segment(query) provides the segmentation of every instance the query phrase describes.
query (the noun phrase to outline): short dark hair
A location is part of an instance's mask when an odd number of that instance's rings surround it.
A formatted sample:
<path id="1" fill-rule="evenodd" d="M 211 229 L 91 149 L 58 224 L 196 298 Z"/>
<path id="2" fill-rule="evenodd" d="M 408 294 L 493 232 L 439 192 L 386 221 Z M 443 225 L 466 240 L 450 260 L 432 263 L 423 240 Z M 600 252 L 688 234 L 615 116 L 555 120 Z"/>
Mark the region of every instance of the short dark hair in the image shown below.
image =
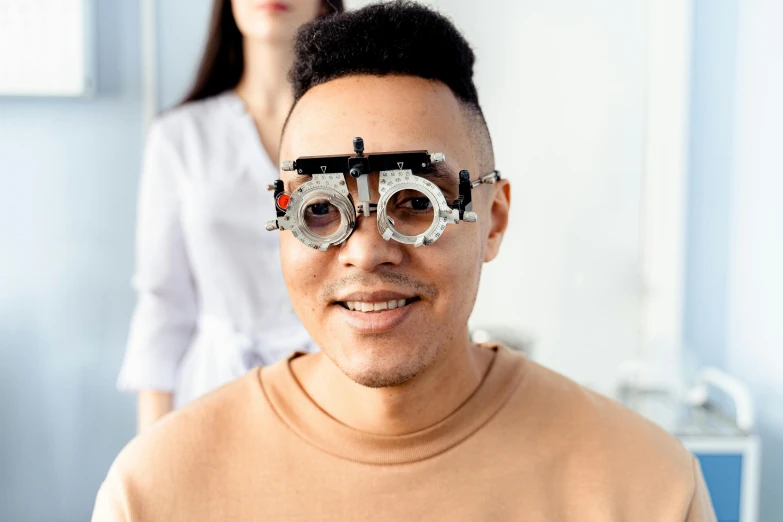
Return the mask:
<path id="1" fill-rule="evenodd" d="M 413 76 L 440 82 L 446 85 L 468 110 L 471 126 L 477 137 L 482 169 L 489 171 L 495 168 L 491 141 L 479 102 L 473 79 L 474 54 L 469 44 L 450 20 L 434 10 L 415 2 L 398 0 L 370 5 L 358 10 L 341 13 L 306 24 L 298 32 L 294 48 L 295 55 L 290 77 L 294 91 L 294 105 L 313 87 L 345 76 L 362 75 L 388 76 L 395 75 Z"/>
<path id="2" fill-rule="evenodd" d="M 294 65 L 290 73 L 296 101 L 310 89 L 318 85 L 344 76 L 360 74 L 375 75 L 409 75 L 442 82 L 450 88 L 459 100 L 478 107 L 478 96 L 473 80 L 474 53 L 466 40 L 448 19 L 431 9 L 416 3 L 404 1 L 368 5 L 361 9 L 309 23 L 301 28 L 296 38 Z"/>

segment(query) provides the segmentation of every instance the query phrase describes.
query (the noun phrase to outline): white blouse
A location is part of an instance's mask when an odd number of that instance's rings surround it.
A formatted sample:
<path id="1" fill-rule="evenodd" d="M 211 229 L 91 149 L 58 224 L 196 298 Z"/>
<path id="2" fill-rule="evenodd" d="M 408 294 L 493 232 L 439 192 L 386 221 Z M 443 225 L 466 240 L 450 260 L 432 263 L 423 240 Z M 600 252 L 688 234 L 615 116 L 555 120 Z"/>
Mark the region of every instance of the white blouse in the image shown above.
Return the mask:
<path id="1" fill-rule="evenodd" d="M 125 356 L 117 386 L 122 390 L 150 389 L 173 392 L 177 407 L 247 372 L 252 366 L 272 364 L 294 350 L 314 351 L 315 347 L 292 309 L 282 277 L 278 233 L 265 231 L 264 224 L 275 217 L 273 198 L 266 186 L 278 178 L 278 171 L 262 147 L 253 121 L 239 98 L 231 92 L 171 110 L 156 120 L 148 135 L 139 192 L 136 269 L 133 281 L 138 297 Z"/>

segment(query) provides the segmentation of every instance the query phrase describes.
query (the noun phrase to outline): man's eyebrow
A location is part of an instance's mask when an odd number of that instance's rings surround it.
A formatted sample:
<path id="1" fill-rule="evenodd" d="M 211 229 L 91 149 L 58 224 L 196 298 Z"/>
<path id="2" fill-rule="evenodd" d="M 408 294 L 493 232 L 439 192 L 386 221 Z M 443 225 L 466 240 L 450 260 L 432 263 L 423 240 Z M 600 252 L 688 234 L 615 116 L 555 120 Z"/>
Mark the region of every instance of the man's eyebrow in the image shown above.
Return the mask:
<path id="1" fill-rule="evenodd" d="M 313 176 L 308 174 L 295 174 L 295 176 L 288 184 L 288 192 L 293 193 L 298 187 L 307 182 L 312 180 Z"/>
<path id="2" fill-rule="evenodd" d="M 458 184 L 458 175 L 452 168 L 445 163 L 434 163 L 426 170 L 415 175 L 428 179 L 435 184 L 450 185 Z M 313 179 L 313 175 L 303 174 L 296 174 L 294 178 L 288 182 L 288 191 L 292 193 L 303 184 Z"/>
<path id="3" fill-rule="evenodd" d="M 447 164 L 442 162 L 432 164 L 428 169 L 418 175 L 431 181 L 436 184 L 440 183 L 444 185 L 454 185 L 458 183 L 459 179 L 458 174 Z"/>

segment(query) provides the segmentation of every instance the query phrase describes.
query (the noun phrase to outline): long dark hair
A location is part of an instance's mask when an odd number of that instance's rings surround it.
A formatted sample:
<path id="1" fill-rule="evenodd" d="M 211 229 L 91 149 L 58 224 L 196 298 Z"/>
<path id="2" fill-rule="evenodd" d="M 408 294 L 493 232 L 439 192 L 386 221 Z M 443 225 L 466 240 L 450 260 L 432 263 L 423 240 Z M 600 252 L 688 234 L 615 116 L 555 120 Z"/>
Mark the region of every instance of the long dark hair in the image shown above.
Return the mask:
<path id="1" fill-rule="evenodd" d="M 181 103 L 191 102 L 214 96 L 234 87 L 239 83 L 244 69 L 244 61 L 242 41 L 243 37 L 237 25 L 232 12 L 231 0 L 215 0 L 212 11 L 208 38 L 194 83 L 188 94 Z M 322 10 L 327 16 L 344 11 L 343 0 L 322 0 Z"/>

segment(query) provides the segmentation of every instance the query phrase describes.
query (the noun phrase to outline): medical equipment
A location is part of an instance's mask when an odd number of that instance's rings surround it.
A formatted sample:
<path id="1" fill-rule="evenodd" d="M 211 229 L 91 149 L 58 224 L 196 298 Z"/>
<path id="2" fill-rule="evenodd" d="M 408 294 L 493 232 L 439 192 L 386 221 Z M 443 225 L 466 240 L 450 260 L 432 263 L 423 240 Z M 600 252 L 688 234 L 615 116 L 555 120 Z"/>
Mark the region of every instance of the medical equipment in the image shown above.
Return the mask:
<path id="1" fill-rule="evenodd" d="M 744 384 L 717 368 L 705 368 L 698 373 L 694 385 L 682 396 L 663 390 L 643 389 L 633 384 L 633 379 L 625 379 L 620 388 L 620 401 L 655 422 L 680 439 L 684 446 L 696 456 L 700 463 L 716 514 L 718 522 L 757 522 L 760 473 L 760 446 L 758 437 L 753 433 L 753 402 Z"/>
<path id="2" fill-rule="evenodd" d="M 285 192 L 282 179 L 269 186 L 274 192 L 277 218 L 265 224 L 267 230 L 288 230 L 306 246 L 322 251 L 346 241 L 356 228 L 359 214 L 370 217 L 373 211 L 377 213 L 377 228 L 382 237 L 418 247 L 432 244 L 441 236 L 448 224 L 457 224 L 461 221 L 475 223 L 479 218 L 472 210 L 472 189 L 482 184 L 492 184 L 501 178 L 496 170 L 472 182 L 468 170 L 459 171 L 458 197 L 449 203 L 438 185 L 426 177 L 443 177 L 445 157 L 443 153 L 430 153 L 425 150 L 364 154 L 364 143 L 361 136 L 353 139 L 354 155 L 344 155 L 301 157 L 294 161 L 283 161 L 280 168 L 284 171 L 295 171 L 298 175 L 313 177 L 290 192 Z M 378 191 L 380 195 L 377 205 L 370 202 L 369 173 L 379 172 Z M 356 180 L 359 203 L 357 208 L 348 189 L 346 173 Z"/>

